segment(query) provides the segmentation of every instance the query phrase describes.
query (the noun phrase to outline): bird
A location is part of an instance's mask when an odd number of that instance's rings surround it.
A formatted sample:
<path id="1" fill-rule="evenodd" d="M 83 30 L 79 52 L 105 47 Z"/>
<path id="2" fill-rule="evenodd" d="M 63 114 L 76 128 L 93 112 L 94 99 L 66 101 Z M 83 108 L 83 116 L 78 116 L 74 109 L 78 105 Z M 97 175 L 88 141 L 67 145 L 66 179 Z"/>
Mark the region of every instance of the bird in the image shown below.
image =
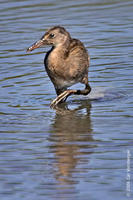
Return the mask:
<path id="1" fill-rule="evenodd" d="M 46 54 L 44 59 L 44 63 L 46 71 L 48 75 L 54 86 L 57 96 L 51 103 L 51 107 L 55 107 L 56 106 L 60 103 L 65 102 L 68 97 L 72 95 L 87 95 L 91 92 L 91 88 L 88 81 L 88 75 L 90 59 L 87 50 L 82 42 L 78 39 L 72 38 L 69 32 L 62 26 L 54 26 L 46 31 L 46 32 L 40 39 L 27 49 L 27 52 L 30 52 L 37 48 L 48 45 L 52 46 L 51 47 L 51 48 Z M 85 85 L 85 87 L 83 90 L 69 89 L 68 88 L 73 85 L 78 83 L 81 83 Z"/>

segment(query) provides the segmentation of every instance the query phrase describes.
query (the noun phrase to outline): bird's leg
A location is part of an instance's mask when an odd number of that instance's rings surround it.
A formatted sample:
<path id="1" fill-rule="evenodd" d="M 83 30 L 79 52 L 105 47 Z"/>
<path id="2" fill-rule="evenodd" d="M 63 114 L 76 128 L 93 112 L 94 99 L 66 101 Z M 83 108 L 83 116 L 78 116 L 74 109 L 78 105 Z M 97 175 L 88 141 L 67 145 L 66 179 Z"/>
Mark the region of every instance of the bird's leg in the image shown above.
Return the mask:
<path id="1" fill-rule="evenodd" d="M 56 89 L 57 98 L 59 96 L 66 91 L 67 91 L 67 88 L 64 88 L 60 89 Z M 61 100 L 60 103 L 65 102 L 66 99 L 65 98 Z"/>
<path id="2" fill-rule="evenodd" d="M 62 102 L 66 101 L 66 100 L 69 96 L 74 94 L 77 95 L 86 95 L 90 93 L 91 89 L 92 88 L 88 85 L 90 84 L 86 84 L 86 86 L 84 90 L 67 90 L 58 95 L 57 98 L 52 101 L 51 106 L 52 107 L 56 106 L 57 104 Z"/>

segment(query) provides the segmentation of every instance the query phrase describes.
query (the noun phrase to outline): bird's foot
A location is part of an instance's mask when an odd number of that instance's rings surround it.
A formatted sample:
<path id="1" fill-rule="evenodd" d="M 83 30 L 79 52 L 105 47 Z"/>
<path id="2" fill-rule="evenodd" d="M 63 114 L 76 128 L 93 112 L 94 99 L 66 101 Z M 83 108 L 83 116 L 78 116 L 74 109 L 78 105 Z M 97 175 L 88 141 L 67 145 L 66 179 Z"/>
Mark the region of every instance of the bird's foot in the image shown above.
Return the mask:
<path id="1" fill-rule="evenodd" d="M 68 96 L 70 95 L 71 91 L 69 90 L 67 90 L 65 91 L 58 96 L 52 101 L 50 106 L 53 107 L 54 107 L 58 104 L 65 101 Z"/>

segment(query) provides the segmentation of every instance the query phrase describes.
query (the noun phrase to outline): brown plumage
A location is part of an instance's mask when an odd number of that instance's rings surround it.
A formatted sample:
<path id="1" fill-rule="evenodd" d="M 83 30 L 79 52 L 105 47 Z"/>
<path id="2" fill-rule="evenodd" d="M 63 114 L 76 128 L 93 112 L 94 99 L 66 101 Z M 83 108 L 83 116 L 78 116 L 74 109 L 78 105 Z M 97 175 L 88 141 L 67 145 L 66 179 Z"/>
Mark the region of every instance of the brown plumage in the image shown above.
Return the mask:
<path id="1" fill-rule="evenodd" d="M 88 82 L 88 77 L 89 57 L 87 51 L 84 46 L 82 42 L 80 40 L 71 38 L 70 34 L 62 27 L 58 26 L 55 26 L 47 31 L 40 40 L 27 49 L 27 51 L 31 51 L 41 46 L 46 45 L 51 45 L 52 47 L 50 51 L 48 51 L 45 57 L 44 62 L 47 73 L 51 80 L 54 85 L 56 92 L 58 96 L 57 97 L 51 104 L 53 106 L 57 105 L 57 104 L 66 100 L 68 96 L 73 95 L 71 94 L 84 95 L 88 95 L 91 90 L 91 89 Z M 85 84 L 85 89 L 83 90 L 67 90 L 67 88 L 79 82 Z"/>

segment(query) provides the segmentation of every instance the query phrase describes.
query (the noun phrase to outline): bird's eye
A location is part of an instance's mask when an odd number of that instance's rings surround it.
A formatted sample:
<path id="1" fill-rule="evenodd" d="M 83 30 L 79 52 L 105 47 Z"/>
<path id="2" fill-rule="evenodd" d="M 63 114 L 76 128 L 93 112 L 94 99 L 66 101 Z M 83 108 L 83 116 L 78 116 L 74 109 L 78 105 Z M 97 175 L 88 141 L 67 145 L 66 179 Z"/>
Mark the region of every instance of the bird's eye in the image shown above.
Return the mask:
<path id="1" fill-rule="evenodd" d="M 52 33 L 48 36 L 51 38 L 54 38 L 55 35 Z"/>

